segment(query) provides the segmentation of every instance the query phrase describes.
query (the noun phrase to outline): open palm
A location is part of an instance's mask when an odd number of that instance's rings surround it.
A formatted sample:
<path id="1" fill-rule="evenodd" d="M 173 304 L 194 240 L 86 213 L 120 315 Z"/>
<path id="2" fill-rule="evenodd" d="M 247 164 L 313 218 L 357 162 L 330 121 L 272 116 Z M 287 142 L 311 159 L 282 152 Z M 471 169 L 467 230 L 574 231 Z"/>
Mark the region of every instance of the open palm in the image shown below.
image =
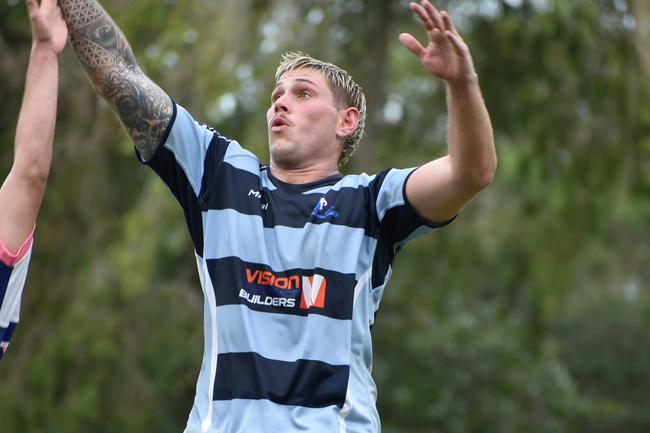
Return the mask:
<path id="1" fill-rule="evenodd" d="M 461 81 L 476 75 L 469 49 L 455 28 L 447 12 L 439 12 L 428 0 L 423 0 L 420 4 L 410 3 L 411 10 L 417 14 L 425 29 L 429 40 L 425 48 L 412 34 L 402 33 L 399 38 L 403 45 L 411 51 L 418 57 L 425 68 L 433 75 L 449 82 Z"/>
<path id="2" fill-rule="evenodd" d="M 39 5 L 37 0 L 26 0 L 27 7 L 32 28 L 33 39 L 35 43 L 43 43 L 50 44 L 54 52 L 58 54 L 63 50 L 66 44 L 68 32 L 66 24 L 62 17 L 61 11 L 56 0 L 41 0 Z"/>

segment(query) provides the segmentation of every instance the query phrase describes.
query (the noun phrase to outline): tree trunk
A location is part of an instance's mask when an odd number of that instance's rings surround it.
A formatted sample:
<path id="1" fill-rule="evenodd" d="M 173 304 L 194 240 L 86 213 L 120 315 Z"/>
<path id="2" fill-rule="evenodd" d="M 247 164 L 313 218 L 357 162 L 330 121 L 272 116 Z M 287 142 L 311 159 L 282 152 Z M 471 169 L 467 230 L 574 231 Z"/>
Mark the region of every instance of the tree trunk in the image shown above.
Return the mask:
<path id="1" fill-rule="evenodd" d="M 377 165 L 375 147 L 377 143 L 377 137 L 381 137 L 382 124 L 380 120 L 381 111 L 386 99 L 385 82 L 389 40 L 389 29 L 393 19 L 392 0 L 378 0 L 367 3 L 366 8 L 368 12 L 365 31 L 360 31 L 364 26 L 360 26 L 355 31 L 355 38 L 359 38 L 364 41 L 363 51 L 357 59 L 368 59 L 363 63 L 362 76 L 358 77 L 358 82 L 364 89 L 367 99 L 366 135 L 351 162 L 354 172 L 371 172 L 377 170 Z"/>
<path id="2" fill-rule="evenodd" d="M 646 0 L 629 0 L 630 8 L 636 22 L 636 26 L 634 34 L 636 48 L 641 60 L 641 65 L 645 76 L 650 75 L 650 3 Z"/>

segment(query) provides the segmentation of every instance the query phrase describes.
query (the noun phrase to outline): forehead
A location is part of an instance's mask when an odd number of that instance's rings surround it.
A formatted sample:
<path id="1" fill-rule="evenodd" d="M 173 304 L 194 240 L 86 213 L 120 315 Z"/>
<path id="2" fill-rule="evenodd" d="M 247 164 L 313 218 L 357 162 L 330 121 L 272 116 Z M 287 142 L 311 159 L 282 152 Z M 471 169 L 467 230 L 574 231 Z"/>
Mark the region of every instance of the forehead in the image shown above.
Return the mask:
<path id="1" fill-rule="evenodd" d="M 309 83 L 320 88 L 329 88 L 329 85 L 324 75 L 320 71 L 309 68 L 299 68 L 301 69 L 290 70 L 281 75 L 277 82 L 275 87 L 292 84 L 298 82 Z"/>

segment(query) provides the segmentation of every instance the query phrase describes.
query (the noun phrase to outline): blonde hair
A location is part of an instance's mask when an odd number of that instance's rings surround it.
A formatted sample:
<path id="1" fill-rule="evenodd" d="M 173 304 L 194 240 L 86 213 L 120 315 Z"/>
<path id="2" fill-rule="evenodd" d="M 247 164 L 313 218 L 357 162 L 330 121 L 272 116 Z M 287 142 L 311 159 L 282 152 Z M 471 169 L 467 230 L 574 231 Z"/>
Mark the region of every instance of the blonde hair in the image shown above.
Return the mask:
<path id="1" fill-rule="evenodd" d="M 318 60 L 300 52 L 288 52 L 282 55 L 281 60 L 275 74 L 276 84 L 286 72 L 303 68 L 313 69 L 324 75 L 334 96 L 337 108 L 346 107 L 356 107 L 359 112 L 359 122 L 357 128 L 349 135 L 344 137 L 340 142 L 342 149 L 339 164 L 344 165 L 356 151 L 365 133 L 366 111 L 366 99 L 363 90 L 352 78 L 347 72 L 336 65 Z"/>

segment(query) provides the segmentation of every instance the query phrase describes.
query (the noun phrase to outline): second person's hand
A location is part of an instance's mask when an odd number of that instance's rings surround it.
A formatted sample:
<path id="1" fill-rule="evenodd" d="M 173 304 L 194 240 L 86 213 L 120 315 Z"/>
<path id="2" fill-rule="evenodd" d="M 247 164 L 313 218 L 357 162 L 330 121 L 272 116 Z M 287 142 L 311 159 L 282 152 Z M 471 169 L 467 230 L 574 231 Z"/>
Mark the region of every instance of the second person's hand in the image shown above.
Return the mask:
<path id="1" fill-rule="evenodd" d="M 26 3 L 32 30 L 33 44 L 40 46 L 49 46 L 56 55 L 60 54 L 64 48 L 67 42 L 68 31 L 67 26 L 62 16 L 61 10 L 56 0 L 41 0 L 39 5 L 39 0 L 26 0 Z"/>

